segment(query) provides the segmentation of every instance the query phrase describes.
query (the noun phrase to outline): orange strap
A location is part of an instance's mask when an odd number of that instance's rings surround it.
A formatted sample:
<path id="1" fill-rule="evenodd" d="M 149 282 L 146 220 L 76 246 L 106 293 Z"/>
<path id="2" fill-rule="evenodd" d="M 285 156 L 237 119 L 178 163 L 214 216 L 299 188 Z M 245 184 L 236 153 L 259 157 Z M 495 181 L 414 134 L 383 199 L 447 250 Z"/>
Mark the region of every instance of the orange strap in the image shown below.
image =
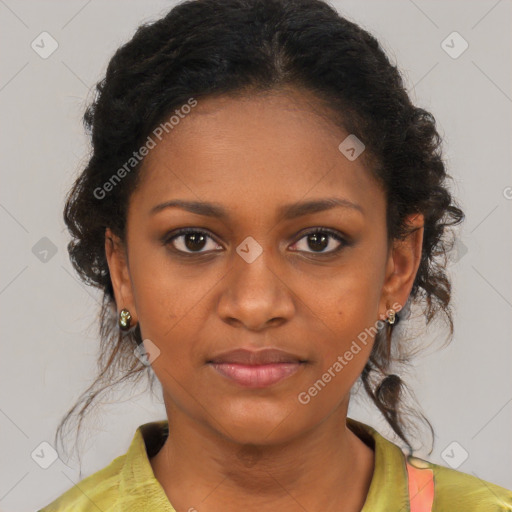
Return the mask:
<path id="1" fill-rule="evenodd" d="M 417 468 L 406 462 L 406 464 L 408 475 L 408 484 L 410 503 L 410 512 L 431 512 L 434 496 L 434 484 L 433 471 L 428 468 Z"/>

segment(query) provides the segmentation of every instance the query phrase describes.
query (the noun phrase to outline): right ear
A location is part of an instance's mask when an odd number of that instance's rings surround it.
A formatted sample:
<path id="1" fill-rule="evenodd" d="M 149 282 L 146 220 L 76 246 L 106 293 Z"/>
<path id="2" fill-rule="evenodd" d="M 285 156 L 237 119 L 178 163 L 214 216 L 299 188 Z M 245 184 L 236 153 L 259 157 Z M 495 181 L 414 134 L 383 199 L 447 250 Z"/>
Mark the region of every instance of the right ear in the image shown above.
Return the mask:
<path id="1" fill-rule="evenodd" d="M 117 235 L 113 234 L 110 228 L 106 228 L 105 235 L 105 252 L 115 297 L 118 313 L 124 308 L 128 309 L 132 318 L 133 324 L 138 323 L 133 294 L 133 290 L 129 272 L 128 263 L 125 245 Z"/>

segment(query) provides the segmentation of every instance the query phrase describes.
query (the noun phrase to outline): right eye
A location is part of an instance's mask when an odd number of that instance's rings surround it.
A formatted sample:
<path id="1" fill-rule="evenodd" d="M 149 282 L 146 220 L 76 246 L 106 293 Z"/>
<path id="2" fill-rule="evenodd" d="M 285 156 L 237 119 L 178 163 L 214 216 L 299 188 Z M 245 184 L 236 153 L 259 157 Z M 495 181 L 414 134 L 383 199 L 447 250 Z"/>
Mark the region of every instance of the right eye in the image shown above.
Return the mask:
<path id="1" fill-rule="evenodd" d="M 222 249 L 206 231 L 196 228 L 183 228 L 173 233 L 172 237 L 166 237 L 164 244 L 167 245 L 171 244 L 174 250 L 180 253 L 189 255 L 194 254 L 202 254 L 220 249 Z M 211 249 L 203 252 L 204 247 L 208 245 L 208 240 L 211 240 Z"/>

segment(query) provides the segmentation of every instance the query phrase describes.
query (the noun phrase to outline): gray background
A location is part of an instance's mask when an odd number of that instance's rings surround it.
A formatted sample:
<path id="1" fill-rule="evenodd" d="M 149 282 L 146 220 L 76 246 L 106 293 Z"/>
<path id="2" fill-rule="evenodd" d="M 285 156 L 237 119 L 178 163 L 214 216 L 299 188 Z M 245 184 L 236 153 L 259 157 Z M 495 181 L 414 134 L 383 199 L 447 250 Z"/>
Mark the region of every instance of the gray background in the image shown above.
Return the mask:
<path id="1" fill-rule="evenodd" d="M 0 34 L 2 49 L 0 93 L 2 155 L 0 201 L 1 250 L 0 300 L 2 356 L 0 360 L 0 511 L 33 511 L 51 501 L 79 480 L 78 463 L 57 461 L 44 470 L 30 456 L 43 440 L 51 443 L 57 423 L 95 375 L 95 359 L 98 347 L 95 325 L 99 295 L 79 282 L 70 265 L 66 250 L 67 236 L 61 216 L 65 194 L 87 157 L 87 143 L 80 119 L 95 82 L 101 78 L 114 49 L 130 38 L 138 24 L 164 14 L 175 2 L 153 1 L 28 1 L 0 0 Z M 455 338 L 446 350 L 429 350 L 415 361 L 415 369 L 408 380 L 436 432 L 436 444 L 428 460 L 447 466 L 446 451 L 460 462 L 464 449 L 469 456 L 457 469 L 512 490 L 510 459 L 512 449 L 511 238 L 512 181 L 511 170 L 511 1 L 364 1 L 334 2 L 339 11 L 373 33 L 402 70 L 414 102 L 434 113 L 444 139 L 445 157 L 455 183 L 453 189 L 467 215 L 451 271 L 454 286 Z M 85 423 L 81 478 L 95 472 L 126 451 L 138 425 L 165 417 L 164 406 L 141 389 L 123 389 Z M 348 415 L 375 426 L 383 435 L 393 436 L 375 409 L 362 399 L 352 404 Z M 43 30 L 49 32 L 59 45 L 53 54 L 44 60 L 30 46 Z M 469 43 L 469 48 L 456 59 L 447 54 L 440 43 L 455 30 Z M 423 338 L 428 344 L 441 336 L 433 326 Z"/>

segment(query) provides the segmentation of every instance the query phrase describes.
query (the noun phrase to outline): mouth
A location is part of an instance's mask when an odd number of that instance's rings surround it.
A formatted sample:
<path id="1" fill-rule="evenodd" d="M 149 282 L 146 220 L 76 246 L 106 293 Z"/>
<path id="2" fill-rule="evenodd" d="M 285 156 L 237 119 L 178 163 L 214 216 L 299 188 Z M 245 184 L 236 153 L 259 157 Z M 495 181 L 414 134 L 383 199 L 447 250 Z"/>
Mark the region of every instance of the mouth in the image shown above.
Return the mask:
<path id="1" fill-rule="evenodd" d="M 305 365 L 307 361 L 291 353 L 276 349 L 268 348 L 258 351 L 241 348 L 215 356 L 206 362 L 220 375 L 241 386 L 249 388 L 264 388 L 275 384 L 295 374 Z"/>
<path id="2" fill-rule="evenodd" d="M 258 365 L 253 365 L 230 363 L 209 363 L 219 374 L 244 387 L 253 388 L 264 388 L 275 384 L 289 377 L 297 372 L 306 362 L 296 362 L 292 363 L 273 363 Z"/>

